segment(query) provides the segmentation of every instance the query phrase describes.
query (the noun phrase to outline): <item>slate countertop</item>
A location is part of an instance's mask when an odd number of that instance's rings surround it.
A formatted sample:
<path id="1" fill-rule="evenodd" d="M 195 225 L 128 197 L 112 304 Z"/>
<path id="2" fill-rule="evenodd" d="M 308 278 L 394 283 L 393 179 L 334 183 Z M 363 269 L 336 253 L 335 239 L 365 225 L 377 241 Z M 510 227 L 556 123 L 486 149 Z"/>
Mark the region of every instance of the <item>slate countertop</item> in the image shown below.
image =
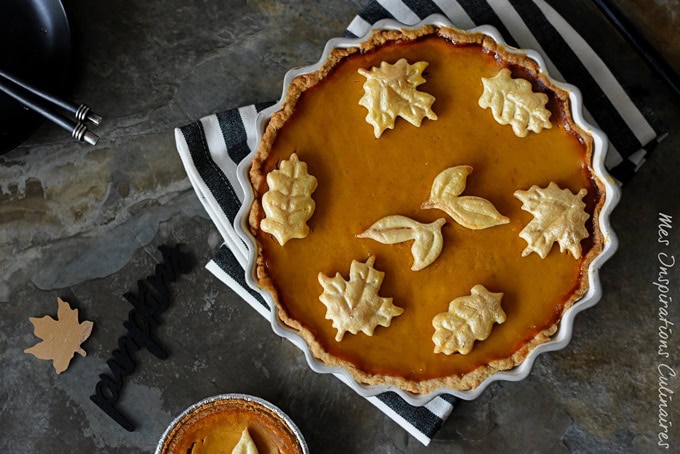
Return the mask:
<path id="1" fill-rule="evenodd" d="M 366 1 L 305 0 L 96 2 L 65 0 L 74 29 L 76 74 L 73 98 L 85 100 L 107 119 L 97 132 L 103 137 L 95 148 L 74 143 L 60 130 L 46 123 L 28 142 L 0 158 L 0 447 L 7 452 L 151 452 L 167 424 L 187 406 L 208 396 L 229 392 L 248 393 L 267 399 L 287 412 L 303 432 L 313 453 L 568 452 L 653 452 L 658 448 L 659 364 L 666 363 L 680 374 L 680 332 L 670 334 L 667 360 L 657 355 L 659 325 L 656 281 L 659 270 L 657 236 L 659 211 L 674 217 L 668 252 L 680 261 L 680 137 L 680 101 L 633 52 L 621 52 L 622 41 L 589 0 L 549 1 L 623 77 L 622 84 L 633 87 L 671 131 L 623 193 L 611 220 L 620 241 L 619 251 L 601 270 L 604 295 L 599 305 L 577 316 L 572 342 L 565 350 L 540 356 L 529 378 L 517 383 L 494 383 L 477 401 L 461 403 L 427 449 L 335 378 L 311 373 L 298 349 L 273 334 L 267 322 L 202 267 L 221 240 L 192 190 L 175 149 L 172 129 L 214 112 L 249 103 L 277 99 L 285 70 L 316 61 L 326 40 L 340 34 Z M 119 404 L 136 420 L 138 429 L 130 434 L 115 424 L 88 400 L 123 329 L 130 306 L 122 297 L 161 260 L 157 245 L 185 242 L 199 264 L 173 286 L 174 302 L 164 315 L 158 338 L 172 354 L 163 362 L 144 351 L 137 355 L 137 369 L 127 381 Z M 55 314 L 58 295 L 74 304 L 96 327 L 84 347 L 89 355 L 75 358 L 67 372 L 57 376 L 51 365 L 22 352 L 37 341 L 27 317 Z M 679 1 L 621 0 L 617 2 L 677 70 L 680 66 Z M 680 326 L 680 263 L 671 270 L 669 320 Z M 680 402 L 669 402 L 671 451 L 680 447 Z M 680 393 L 680 377 L 671 378 L 667 388 Z"/>

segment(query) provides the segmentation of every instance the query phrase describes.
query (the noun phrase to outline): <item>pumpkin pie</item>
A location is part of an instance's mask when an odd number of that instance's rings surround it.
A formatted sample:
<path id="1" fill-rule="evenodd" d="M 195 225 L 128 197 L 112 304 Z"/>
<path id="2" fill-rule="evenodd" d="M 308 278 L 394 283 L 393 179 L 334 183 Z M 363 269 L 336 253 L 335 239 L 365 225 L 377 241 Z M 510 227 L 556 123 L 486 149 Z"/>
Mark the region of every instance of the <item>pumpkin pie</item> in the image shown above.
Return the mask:
<path id="1" fill-rule="evenodd" d="M 302 454 L 307 452 L 306 447 L 296 427 L 277 409 L 267 402 L 246 395 L 225 395 L 203 401 L 183 413 L 170 427 L 164 436 L 156 452 L 160 454 L 187 453 L 196 454 L 207 453 L 217 453 Z"/>
<path id="2" fill-rule="evenodd" d="M 413 30 L 377 31 L 358 48 L 334 49 L 317 71 L 293 78 L 280 109 L 268 122 L 249 173 L 254 195 L 248 221 L 257 246 L 256 279 L 272 295 L 280 320 L 303 336 L 318 361 L 345 368 L 359 383 L 392 385 L 422 395 L 440 387 L 470 391 L 496 371 L 510 369 L 523 361 L 532 349 L 554 336 L 564 312 L 588 291 L 588 266 L 604 247 L 598 219 L 606 188 L 592 170 L 593 140 L 571 117 L 568 93 L 548 80 L 534 61 L 519 52 L 511 52 L 485 34 L 465 32 L 446 27 L 426 26 Z M 272 231 L 268 213 L 284 216 L 277 231 Z"/>

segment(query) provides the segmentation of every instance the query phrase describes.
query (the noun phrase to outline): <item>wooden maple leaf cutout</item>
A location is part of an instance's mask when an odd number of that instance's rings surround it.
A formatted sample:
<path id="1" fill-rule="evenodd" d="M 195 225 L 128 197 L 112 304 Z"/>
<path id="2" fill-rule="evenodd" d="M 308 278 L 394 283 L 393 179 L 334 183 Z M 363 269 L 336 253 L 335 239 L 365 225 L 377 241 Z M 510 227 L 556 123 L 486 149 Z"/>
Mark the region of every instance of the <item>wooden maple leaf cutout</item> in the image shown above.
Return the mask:
<path id="1" fill-rule="evenodd" d="M 397 215 L 391 215 L 383 218 L 376 222 L 367 230 L 356 236 L 360 238 L 369 238 L 384 244 L 394 244 L 414 240 L 411 251 L 414 261 L 410 270 L 419 271 L 433 263 L 440 254 L 443 247 L 443 240 L 441 229 L 447 220 L 441 218 L 429 224 L 423 224 L 405 216 Z"/>
<path id="2" fill-rule="evenodd" d="M 261 222 L 261 229 L 266 232 L 272 234 L 282 246 L 291 238 L 304 238 L 309 234 L 309 228 L 305 222 L 313 215 L 315 203 L 311 196 L 317 186 L 317 181 L 315 177 L 308 174 L 306 163 L 299 160 L 297 154 L 293 153 L 288 160 L 283 160 L 279 165 L 279 169 L 271 172 L 266 176 L 269 189 L 262 198 L 262 204 L 266 217 Z"/>
<path id="3" fill-rule="evenodd" d="M 435 208 L 443 211 L 453 218 L 457 223 L 469 229 L 478 230 L 509 223 L 509 219 L 499 213 L 491 202 L 483 198 L 474 196 L 459 196 L 465 190 L 467 177 L 473 170 L 472 166 L 462 165 L 449 168 L 441 172 L 434 180 L 429 200 L 420 206 L 425 209 Z"/>
<path id="4" fill-rule="evenodd" d="M 372 267 L 376 257 L 372 256 L 364 263 L 353 260 L 350 267 L 350 281 L 345 281 L 339 272 L 333 277 L 328 277 L 319 272 L 318 279 L 324 290 L 319 299 L 327 308 L 326 319 L 333 321 L 332 325 L 337 331 L 335 339 L 338 343 L 343 339 L 345 332 L 356 334 L 360 331 L 371 337 L 375 328 L 379 325 L 389 328 L 392 318 L 403 313 L 403 309 L 393 305 L 392 298 L 385 298 L 378 295 L 385 274 Z"/>
<path id="5" fill-rule="evenodd" d="M 549 129 L 553 126 L 550 121 L 551 112 L 545 106 L 549 98 L 545 93 L 534 93 L 530 82 L 523 79 L 512 79 L 510 69 L 504 68 L 494 78 L 482 78 L 484 89 L 483 93 L 478 102 L 481 108 L 490 108 L 495 120 L 502 125 L 510 124 L 515 135 L 519 137 L 527 137 L 529 130 L 538 133 L 543 129 Z"/>
<path id="6" fill-rule="evenodd" d="M 494 323 L 502 324 L 506 319 L 506 315 L 501 307 L 501 300 L 504 293 L 494 293 L 489 291 L 482 285 L 475 285 L 471 290 L 471 295 L 457 298 L 450 302 L 447 312 L 438 314 L 434 317 L 432 323 L 436 331 L 432 338 L 435 345 L 434 352 L 449 355 L 458 352 L 464 355 L 471 351 L 476 340 L 485 340 L 490 334 Z"/>
<path id="7" fill-rule="evenodd" d="M 535 218 L 520 232 L 519 236 L 527 241 L 528 245 L 522 252 L 522 256 L 526 256 L 533 252 L 537 253 L 541 258 L 545 258 L 552 247 L 554 242 L 558 242 L 561 252 L 569 251 L 576 260 L 581 257 L 582 250 L 580 244 L 581 240 L 590 236 L 584 224 L 590 216 L 585 211 L 586 206 L 582 199 L 587 193 L 587 189 L 581 189 L 577 195 L 566 189 L 561 189 L 553 181 L 545 189 L 534 185 L 527 191 L 515 191 L 514 196 L 523 202 L 522 209 L 531 213 Z"/>
<path id="8" fill-rule="evenodd" d="M 372 67 L 369 71 L 361 68 L 357 71 L 367 79 L 363 86 L 365 93 L 358 103 L 369 110 L 365 120 L 374 127 L 374 135 L 378 139 L 386 128 L 393 129 L 396 117 L 400 116 L 413 125 L 419 127 L 425 117 L 436 121 L 437 115 L 431 110 L 431 106 L 435 100 L 434 96 L 416 89 L 420 85 L 426 82 L 422 75 L 423 70 L 429 65 L 424 60 L 410 65 L 406 59 L 402 58 L 392 65 L 384 61 L 377 67 Z"/>
<path id="9" fill-rule="evenodd" d="M 40 318 L 33 317 L 29 318 L 34 327 L 34 334 L 43 341 L 23 351 L 45 360 L 52 360 L 56 373 L 59 374 L 67 369 L 72 358 L 77 352 L 85 358 L 86 352 L 79 346 L 90 336 L 93 326 L 93 321 L 78 322 L 78 309 L 72 309 L 68 303 L 58 297 L 58 314 L 56 320 L 47 315 Z"/>

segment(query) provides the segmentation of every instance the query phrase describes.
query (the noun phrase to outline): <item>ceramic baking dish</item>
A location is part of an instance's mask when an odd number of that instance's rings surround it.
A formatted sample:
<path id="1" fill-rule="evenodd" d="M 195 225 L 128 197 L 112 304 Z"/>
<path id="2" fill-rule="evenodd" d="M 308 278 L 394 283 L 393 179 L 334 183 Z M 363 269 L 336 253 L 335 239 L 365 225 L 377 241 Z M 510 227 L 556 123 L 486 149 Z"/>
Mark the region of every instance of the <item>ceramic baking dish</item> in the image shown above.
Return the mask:
<path id="1" fill-rule="evenodd" d="M 335 374 L 362 396 L 371 396 L 387 391 L 394 391 L 412 405 L 422 406 L 439 394 L 446 393 L 468 400 L 476 398 L 492 383 L 499 380 L 516 381 L 524 379 L 529 373 L 536 358 L 542 353 L 562 349 L 568 344 L 571 338 L 575 316 L 584 309 L 591 307 L 599 301 L 602 291 L 598 274 L 600 268 L 613 254 L 617 246 L 617 240 L 609 222 L 609 217 L 620 196 L 617 184 L 604 167 L 608 141 L 604 133 L 584 120 L 582 97 L 578 89 L 571 85 L 556 81 L 548 76 L 551 82 L 569 93 L 573 121 L 593 138 L 592 170 L 594 175 L 605 185 L 604 202 L 598 220 L 604 242 L 602 251 L 590 264 L 587 271 L 589 286 L 585 295 L 563 314 L 557 331 L 549 341 L 535 347 L 521 363 L 512 369 L 495 372 L 474 389 L 464 391 L 447 388 L 439 388 L 426 394 L 414 394 L 393 386 L 381 385 L 368 385 L 358 382 L 344 369 L 327 365 L 319 361 L 312 353 L 307 343 L 298 333 L 282 323 L 279 319 L 276 310 L 271 311 L 270 319 L 273 331 L 280 336 L 289 339 L 302 350 L 311 369 L 317 372 Z M 456 28 L 443 16 L 433 15 L 417 24 L 408 26 L 392 20 L 384 20 L 376 23 L 365 37 L 355 39 L 337 38 L 329 40 L 318 62 L 314 65 L 292 69 L 285 75 L 281 100 L 276 104 L 261 112 L 257 119 L 257 138 L 258 144 L 272 114 L 280 110 L 286 97 L 287 89 L 293 79 L 299 76 L 315 72 L 322 66 L 333 49 L 357 47 L 375 30 L 417 29 L 427 25 Z M 249 254 L 245 275 L 248 285 L 261 294 L 270 307 L 276 308 L 271 294 L 259 286 L 255 277 L 257 248 L 248 226 L 248 215 L 254 196 L 249 177 L 249 170 L 255 154 L 253 151 L 238 167 L 238 177 L 245 194 L 244 203 L 236 218 L 234 227 L 247 246 Z M 529 57 L 537 63 L 542 74 L 547 76 L 545 61 L 537 52 L 526 49 L 515 49 L 505 45 L 500 33 L 491 26 L 480 26 L 467 31 L 481 33 L 490 37 L 509 52 Z"/>

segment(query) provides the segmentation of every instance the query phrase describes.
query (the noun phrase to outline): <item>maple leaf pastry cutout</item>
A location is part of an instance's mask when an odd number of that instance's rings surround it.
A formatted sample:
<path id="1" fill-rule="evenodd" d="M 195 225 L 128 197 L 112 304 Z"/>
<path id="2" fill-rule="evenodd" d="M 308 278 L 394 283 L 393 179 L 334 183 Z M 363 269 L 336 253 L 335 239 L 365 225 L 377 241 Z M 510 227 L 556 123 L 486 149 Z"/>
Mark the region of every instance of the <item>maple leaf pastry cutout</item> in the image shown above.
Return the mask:
<path id="1" fill-rule="evenodd" d="M 367 79 L 363 85 L 364 94 L 358 103 L 368 110 L 366 121 L 373 126 L 375 138 L 379 138 L 386 128 L 393 129 L 396 117 L 400 116 L 418 128 L 425 117 L 436 121 L 437 115 L 430 109 L 436 98 L 428 93 L 418 91 L 417 87 L 427 81 L 422 77 L 422 73 L 429 63 L 422 60 L 412 65 L 404 58 L 400 58 L 395 64 L 390 64 L 384 61 L 379 65 L 368 70 L 361 68 L 357 71 Z"/>
<path id="2" fill-rule="evenodd" d="M 28 318 L 34 327 L 34 334 L 43 341 L 23 351 L 44 360 L 52 360 L 56 373 L 59 374 L 67 369 L 76 352 L 85 358 L 86 352 L 79 346 L 90 336 L 94 323 L 90 321 L 78 322 L 78 309 L 72 309 L 68 303 L 58 297 L 58 314 L 56 320 L 47 315 L 40 318 L 34 317 Z"/>
<path id="3" fill-rule="evenodd" d="M 261 221 L 260 228 L 265 232 L 272 234 L 282 246 L 289 240 L 293 238 L 305 238 L 309 232 L 309 228 L 306 223 L 313 214 L 315 207 L 315 203 L 311 196 L 317 186 L 317 179 L 307 172 L 306 162 L 300 161 L 296 153 L 292 153 L 289 159 L 280 161 L 278 170 L 274 170 L 268 173 L 266 178 L 269 189 L 263 196 L 262 205 L 265 212 L 265 218 Z"/>
<path id="4" fill-rule="evenodd" d="M 403 313 L 403 309 L 393 304 L 391 298 L 380 297 L 378 294 L 384 277 L 384 273 L 374 268 L 375 256 L 370 256 L 365 263 L 353 260 L 350 267 L 350 281 L 345 281 L 339 272 L 333 277 L 326 276 L 322 273 L 318 273 L 318 279 L 324 290 L 319 299 L 327 307 L 326 319 L 332 320 L 332 325 L 337 331 L 335 339 L 339 343 L 343 338 L 346 331 L 356 335 L 360 331 L 371 337 L 375 328 L 379 325 L 385 327 L 390 327 L 392 318 Z"/>
<path id="5" fill-rule="evenodd" d="M 526 191 L 518 190 L 514 192 L 514 196 L 523 202 L 522 209 L 531 213 L 535 218 L 520 232 L 519 236 L 527 241 L 528 245 L 522 252 L 522 256 L 526 256 L 533 252 L 537 253 L 541 258 L 545 258 L 552 247 L 554 242 L 558 242 L 561 252 L 569 251 L 575 259 L 579 259 L 582 253 L 581 240 L 590 236 L 584 224 L 590 216 L 585 211 L 586 206 L 582 199 L 587 193 L 587 189 L 581 189 L 577 194 L 573 194 L 569 189 L 561 189 L 553 181 L 545 188 L 541 188 L 535 185 Z"/>
<path id="6" fill-rule="evenodd" d="M 449 355 L 458 352 L 464 355 L 468 354 L 472 349 L 476 340 L 481 341 L 487 339 L 491 332 L 494 323 L 502 324 L 506 319 L 506 315 L 501 306 L 502 293 L 489 292 L 483 285 L 475 285 L 471 290 L 471 295 L 457 298 L 450 302 L 448 311 L 436 315 L 432 322 L 435 332 L 432 338 L 435 345 L 434 352 Z"/>
<path id="7" fill-rule="evenodd" d="M 526 137 L 530 131 L 538 133 L 543 129 L 549 129 L 553 126 L 550 121 L 551 112 L 545 106 L 549 99 L 545 93 L 533 93 L 531 83 L 524 79 L 512 79 L 510 69 L 504 68 L 494 78 L 482 78 L 484 90 L 478 102 L 480 107 L 491 109 L 494 119 L 501 125 L 511 125 L 515 135 L 519 137 Z"/>

